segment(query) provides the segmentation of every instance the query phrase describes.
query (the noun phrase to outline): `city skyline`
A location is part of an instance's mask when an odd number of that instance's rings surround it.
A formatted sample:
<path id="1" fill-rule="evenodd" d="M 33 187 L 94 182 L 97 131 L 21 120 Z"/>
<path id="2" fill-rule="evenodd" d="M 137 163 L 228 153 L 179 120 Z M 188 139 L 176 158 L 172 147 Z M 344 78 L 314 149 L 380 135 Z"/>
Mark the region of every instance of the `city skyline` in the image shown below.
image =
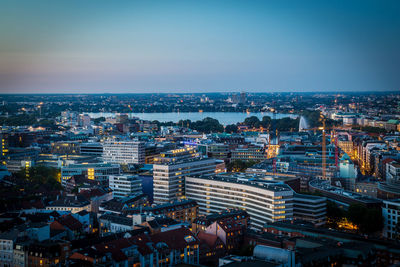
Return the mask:
<path id="1" fill-rule="evenodd" d="M 188 93 L 246 91 L 251 92 L 291 92 L 394 91 L 399 90 L 400 80 L 398 73 L 400 54 L 397 50 L 400 45 L 400 4 L 395 1 L 380 3 L 372 1 L 340 1 L 333 3 L 322 3 L 315 1 L 298 2 L 290 1 L 285 3 L 256 1 L 252 2 L 236 1 L 232 2 L 184 1 L 141 3 L 134 1 L 123 1 L 118 4 L 101 1 L 92 2 L 62 1 L 20 2 L 4 1 L 0 14 L 0 31 L 2 38 L 0 45 L 0 93 L 76 93 L 80 94 L 101 93 Z"/>

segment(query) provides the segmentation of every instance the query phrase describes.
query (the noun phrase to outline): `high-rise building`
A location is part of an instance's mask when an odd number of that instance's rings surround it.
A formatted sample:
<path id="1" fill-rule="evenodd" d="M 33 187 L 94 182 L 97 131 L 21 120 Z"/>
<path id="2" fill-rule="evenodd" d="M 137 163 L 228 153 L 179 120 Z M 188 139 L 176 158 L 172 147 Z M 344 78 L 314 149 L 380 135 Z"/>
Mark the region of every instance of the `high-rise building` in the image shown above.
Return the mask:
<path id="1" fill-rule="evenodd" d="M 209 158 L 202 158 L 193 147 L 186 147 L 184 148 L 176 149 L 161 153 L 159 157 L 154 158 L 153 172 L 154 192 L 154 203 L 159 204 L 174 201 L 184 196 L 185 182 L 184 177 L 188 175 L 210 175 L 214 174 L 216 167 L 216 160 Z"/>
<path id="2" fill-rule="evenodd" d="M 128 197 L 134 195 L 142 194 L 142 186 L 141 179 L 136 175 L 110 175 L 109 178 L 109 186 L 110 188 L 113 192 L 113 196 L 118 198 L 123 197 Z"/>
<path id="3" fill-rule="evenodd" d="M 145 164 L 145 143 L 138 141 L 128 141 L 110 140 L 106 140 L 103 145 L 103 160 L 106 162 L 122 164 Z"/>
<path id="4" fill-rule="evenodd" d="M 266 222 L 273 222 L 285 220 L 289 220 L 293 218 L 293 191 L 288 185 L 279 183 L 262 180 L 262 176 L 251 174 L 234 173 L 230 174 L 222 174 L 211 176 L 187 176 L 185 180 L 185 194 L 188 199 L 195 200 L 199 206 L 199 213 L 206 215 L 222 211 L 226 209 L 241 209 L 246 210 L 250 217 L 250 223 L 252 228 L 261 229 Z"/>

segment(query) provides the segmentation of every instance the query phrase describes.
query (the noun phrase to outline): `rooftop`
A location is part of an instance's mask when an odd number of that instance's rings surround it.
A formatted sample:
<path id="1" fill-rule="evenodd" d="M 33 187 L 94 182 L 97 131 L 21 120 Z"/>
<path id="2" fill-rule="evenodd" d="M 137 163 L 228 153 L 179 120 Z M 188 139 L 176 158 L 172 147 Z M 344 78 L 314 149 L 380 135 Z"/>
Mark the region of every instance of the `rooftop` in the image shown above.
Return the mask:
<path id="1" fill-rule="evenodd" d="M 105 214 L 101 216 L 100 215 L 99 220 L 106 220 L 111 222 L 112 223 L 128 226 L 133 226 L 133 220 L 130 218 L 124 216 L 112 214 Z"/>
<path id="2" fill-rule="evenodd" d="M 376 203 L 380 201 L 380 200 L 353 192 L 347 191 L 342 188 L 337 187 L 330 185 L 329 181 L 319 180 L 320 179 L 317 179 L 310 181 L 309 185 L 322 191 L 334 194 L 348 198 L 349 198 L 363 202 L 368 203 Z"/>
<path id="3" fill-rule="evenodd" d="M 76 196 L 72 195 L 69 195 L 65 196 L 58 197 L 58 199 L 56 200 L 51 202 L 47 207 L 83 207 L 89 205 L 90 203 L 86 198 L 80 195 Z"/>
<path id="4" fill-rule="evenodd" d="M 293 191 L 289 186 L 285 184 L 272 181 L 268 181 L 264 179 L 264 175 L 257 174 L 237 173 L 223 173 L 218 175 L 208 176 L 201 175 L 197 176 L 187 176 L 197 178 L 213 181 L 218 181 L 223 182 L 240 184 L 264 189 L 276 192 Z"/>

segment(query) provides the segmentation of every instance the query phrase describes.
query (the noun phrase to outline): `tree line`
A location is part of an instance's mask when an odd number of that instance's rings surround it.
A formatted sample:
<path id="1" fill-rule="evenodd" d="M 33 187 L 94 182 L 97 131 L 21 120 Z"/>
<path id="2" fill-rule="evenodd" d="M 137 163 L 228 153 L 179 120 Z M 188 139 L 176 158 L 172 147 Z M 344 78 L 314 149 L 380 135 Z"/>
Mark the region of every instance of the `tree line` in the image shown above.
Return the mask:
<path id="1" fill-rule="evenodd" d="M 251 128 L 258 128 L 262 127 L 266 129 L 270 129 L 272 131 L 278 130 L 279 131 L 298 131 L 299 122 L 299 118 L 294 119 L 287 117 L 279 119 L 272 119 L 268 116 L 264 116 L 261 120 L 256 116 L 252 116 L 245 119 L 243 123 L 231 124 L 225 127 L 216 119 L 208 117 L 202 120 L 197 121 L 185 120 L 181 120 L 176 123 L 172 122 L 160 122 L 156 120 L 152 122 L 155 123 L 159 126 L 177 126 L 186 127 L 199 132 L 204 133 L 220 133 L 224 132 L 229 133 L 237 133 L 238 131 L 239 125 L 243 124 Z"/>

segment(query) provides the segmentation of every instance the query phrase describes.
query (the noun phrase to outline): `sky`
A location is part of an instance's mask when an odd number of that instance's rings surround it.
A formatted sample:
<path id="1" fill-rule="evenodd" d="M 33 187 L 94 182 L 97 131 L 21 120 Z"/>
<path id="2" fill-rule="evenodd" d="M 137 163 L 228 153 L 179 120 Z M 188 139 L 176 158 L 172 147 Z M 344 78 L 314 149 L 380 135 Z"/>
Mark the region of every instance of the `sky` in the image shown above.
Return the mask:
<path id="1" fill-rule="evenodd" d="M 291 1 L 287 0 L 272 1 L 204 0 L 195 1 L 75 0 L 0 0 L 0 93 L 92 93 L 221 92 L 244 91 L 250 92 L 355 91 L 400 91 L 400 0 Z"/>

